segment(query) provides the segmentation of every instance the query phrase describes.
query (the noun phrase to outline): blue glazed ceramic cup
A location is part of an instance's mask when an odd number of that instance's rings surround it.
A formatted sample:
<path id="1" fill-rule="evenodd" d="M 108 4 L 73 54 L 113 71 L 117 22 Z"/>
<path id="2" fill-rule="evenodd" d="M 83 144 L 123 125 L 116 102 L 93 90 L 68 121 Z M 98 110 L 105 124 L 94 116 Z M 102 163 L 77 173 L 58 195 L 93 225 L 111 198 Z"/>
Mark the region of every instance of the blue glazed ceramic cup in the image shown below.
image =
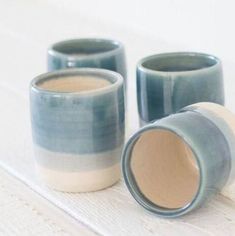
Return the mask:
<path id="1" fill-rule="evenodd" d="M 168 115 L 176 112 L 183 107 L 198 102 L 211 102 L 223 105 L 224 103 L 224 91 L 221 60 L 211 55 L 191 52 L 177 52 L 175 53 L 167 53 L 150 56 L 140 60 L 137 66 L 137 95 L 140 124 L 145 124 Z"/>
<path id="2" fill-rule="evenodd" d="M 101 69 L 85 69 L 72 69 L 60 70 L 44 74 L 37 77 L 32 81 L 30 91 L 32 130 L 37 167 L 44 182 L 53 189 L 70 192 L 76 192 L 93 191 L 105 188 L 115 183 L 120 178 L 120 161 L 124 138 L 125 121 L 124 108 L 123 79 L 118 73 Z"/>
<path id="3" fill-rule="evenodd" d="M 235 170 L 235 115 L 220 105 L 212 103 L 199 103 L 183 108 L 180 112 L 161 119 L 144 127 L 135 133 L 128 141 L 123 152 L 122 165 L 125 182 L 129 190 L 138 203 L 139 203 L 148 210 L 159 216 L 166 217 L 176 217 L 187 213 L 199 207 L 208 199 L 223 188 L 227 184 L 231 183 L 234 178 Z"/>
<path id="4" fill-rule="evenodd" d="M 82 39 L 74 39 L 58 42 L 49 47 L 48 52 L 48 71 L 52 71 L 60 69 L 69 68 L 79 67 L 100 68 L 106 69 L 117 72 L 121 74 L 125 80 L 127 76 L 126 68 L 125 53 L 124 47 L 122 43 L 115 40 L 94 38 L 86 38 Z"/>

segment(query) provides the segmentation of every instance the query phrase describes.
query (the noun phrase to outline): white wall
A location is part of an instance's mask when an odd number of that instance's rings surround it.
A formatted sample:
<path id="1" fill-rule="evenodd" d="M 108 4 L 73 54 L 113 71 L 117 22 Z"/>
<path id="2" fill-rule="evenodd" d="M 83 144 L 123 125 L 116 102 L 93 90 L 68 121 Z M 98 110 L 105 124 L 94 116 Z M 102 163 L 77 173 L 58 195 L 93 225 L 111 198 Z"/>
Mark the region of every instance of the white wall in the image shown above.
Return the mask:
<path id="1" fill-rule="evenodd" d="M 96 36 L 101 37 L 109 37 L 119 39 L 126 45 L 128 64 L 130 90 L 135 90 L 135 64 L 141 57 L 151 54 L 167 51 L 177 51 L 181 50 L 200 51 L 214 54 L 223 59 L 227 99 L 227 105 L 235 111 L 234 95 L 235 91 L 235 44 L 235 35 L 233 27 L 235 6 L 233 0 L 199 0 L 195 1 L 189 0 L 129 0 L 123 1 L 101 0 L 97 1 L 87 0 L 0 0 L 0 43 L 2 72 L 3 76 L 0 81 L 6 85 L 21 89 L 27 94 L 28 82 L 36 75 L 46 70 L 46 47 L 55 41 L 67 38 Z M 135 107 L 131 115 L 133 129 L 137 127 L 137 117 L 135 95 L 129 98 L 129 107 Z"/>
<path id="2" fill-rule="evenodd" d="M 169 43 L 178 44 L 186 49 L 201 50 L 214 53 L 223 56 L 227 53 L 233 59 L 230 50 L 233 45 L 235 37 L 232 27 L 235 19 L 234 12 L 235 8 L 234 1 L 230 0 L 219 1 L 217 0 L 199 0 L 195 1 L 189 0 L 128 0 L 121 0 L 117 1 L 107 0 L 102 0 L 98 1 L 88 0 L 84 1 L 80 0 L 50 0 L 48 1 L 56 6 L 78 14 L 83 17 L 103 22 L 112 27 L 118 25 L 129 31 L 130 35 L 134 31 L 156 40 L 163 40 Z"/>

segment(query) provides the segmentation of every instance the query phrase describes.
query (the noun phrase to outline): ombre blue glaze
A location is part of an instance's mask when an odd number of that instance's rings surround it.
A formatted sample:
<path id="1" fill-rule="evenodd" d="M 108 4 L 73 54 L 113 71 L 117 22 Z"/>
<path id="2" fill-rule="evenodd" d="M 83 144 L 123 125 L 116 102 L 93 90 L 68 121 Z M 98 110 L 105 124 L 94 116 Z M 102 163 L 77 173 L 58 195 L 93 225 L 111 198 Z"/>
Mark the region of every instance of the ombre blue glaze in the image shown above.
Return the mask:
<path id="1" fill-rule="evenodd" d="M 51 92 L 43 91 L 35 87 L 35 80 L 32 83 L 31 95 L 31 108 L 33 131 L 33 135 L 35 143 L 51 151 L 75 154 L 83 154 L 99 152 L 111 150 L 123 144 L 124 136 L 124 108 L 123 85 L 121 84 L 115 89 L 109 92 L 99 93 L 95 93 L 91 92 L 87 94 L 79 93 L 69 93 Z M 104 70 L 83 69 L 75 70 L 61 70 L 60 72 L 50 73 L 40 76 L 49 79 L 58 76 L 87 75 L 85 73 L 107 79 L 112 83 L 116 80 L 114 75 Z M 39 75 L 36 80 L 41 80 Z"/>
<path id="2" fill-rule="evenodd" d="M 192 108 L 186 108 L 181 113 L 170 115 L 144 127 L 135 133 L 128 141 L 124 149 L 122 160 L 122 168 L 125 182 L 129 190 L 138 203 L 139 203 L 148 210 L 162 217 L 175 217 L 183 215 L 199 207 L 208 199 L 213 195 L 221 190 L 228 180 L 231 170 L 231 162 L 232 158 L 228 142 L 224 134 L 218 126 L 216 126 L 212 119 L 204 116 L 204 115 L 192 110 Z M 130 164 L 132 150 L 139 137 L 145 132 L 152 130 L 168 130 L 176 134 L 186 142 L 194 154 L 199 169 L 200 177 L 199 187 L 197 193 L 192 201 L 187 205 L 181 208 L 173 209 L 165 208 L 158 206 L 146 198 L 138 187 L 131 169 Z"/>
<path id="3" fill-rule="evenodd" d="M 120 74 L 109 70 L 93 68 L 71 68 L 69 69 L 59 70 L 40 75 L 31 82 L 30 93 L 30 99 L 32 131 L 36 163 L 36 167 L 43 181 L 50 187 L 59 191 L 74 192 L 83 192 L 96 191 L 111 186 L 119 180 L 120 176 L 120 161 L 125 132 L 125 107 L 124 100 L 123 79 Z"/>
<path id="4" fill-rule="evenodd" d="M 106 69 L 120 73 L 123 77 L 125 81 L 127 76 L 125 53 L 125 50 L 123 44 L 115 40 L 104 39 L 94 38 L 85 38 L 83 39 L 74 39 L 58 42 L 52 45 L 48 50 L 48 71 L 52 71 L 60 69 L 79 67 L 100 68 Z"/>
<path id="5" fill-rule="evenodd" d="M 224 111 L 221 110 L 222 107 L 215 104 L 207 103 L 196 103 L 198 104 L 193 104 L 182 109 L 181 108 L 181 112 L 187 111 L 191 111 L 196 112 L 202 115 L 212 121 L 221 131 L 226 139 L 229 146 L 231 157 L 231 169 L 229 179 L 226 185 L 230 184 L 234 181 L 235 177 L 235 135 L 233 125 L 226 121 L 223 116 L 223 112 L 225 111 L 229 112 L 230 111 L 223 107 Z M 215 113 L 214 109 L 218 109 L 219 107 L 220 111 L 220 114 L 216 113 Z M 202 104 L 203 104 L 209 107 L 203 107 Z M 231 115 L 233 115 L 232 112 Z M 212 109 L 207 109 L 210 108 Z"/>
<path id="6" fill-rule="evenodd" d="M 140 60 L 137 66 L 137 95 L 139 116 L 141 124 L 145 124 L 157 119 L 167 116 L 176 112 L 185 106 L 199 102 L 212 102 L 224 105 L 224 91 L 221 60 L 213 56 L 201 53 L 187 52 L 178 52 L 176 53 L 167 53 L 150 56 Z"/>

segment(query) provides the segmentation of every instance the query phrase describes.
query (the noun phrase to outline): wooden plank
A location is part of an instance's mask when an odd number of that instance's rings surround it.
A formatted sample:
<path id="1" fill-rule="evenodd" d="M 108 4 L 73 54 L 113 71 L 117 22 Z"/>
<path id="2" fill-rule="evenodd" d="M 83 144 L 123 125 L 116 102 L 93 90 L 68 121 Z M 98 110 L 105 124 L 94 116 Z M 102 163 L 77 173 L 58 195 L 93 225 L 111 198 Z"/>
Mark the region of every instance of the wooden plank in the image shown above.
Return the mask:
<path id="1" fill-rule="evenodd" d="M 153 235 L 181 235 L 185 234 L 196 235 L 234 235 L 235 229 L 235 207 L 233 202 L 221 196 L 219 196 L 199 210 L 191 214 L 176 220 L 161 219 L 147 212 L 134 201 L 127 190 L 122 181 L 111 188 L 101 191 L 93 193 L 73 194 L 56 192 L 47 188 L 38 180 L 33 167 L 33 157 L 28 106 L 28 100 L 8 89 L 2 87 L 0 95 L 0 110 L 5 112 L 1 113 L 0 134 L 1 145 L 0 154 L 0 165 L 44 197 L 76 219 L 91 228 L 96 232 L 102 235 L 111 235 L 115 236 L 126 235 L 144 235 L 148 236 Z"/>
<path id="2" fill-rule="evenodd" d="M 64 236 L 81 235 L 88 236 L 97 235 L 92 231 L 87 229 L 87 227 L 79 223 L 59 209 L 30 189 L 24 184 L 15 178 L 11 176 L 1 168 L 0 169 L 0 235 L 8 236 L 12 235 L 16 236 L 37 235 L 43 235 L 47 236 L 58 235 Z"/>

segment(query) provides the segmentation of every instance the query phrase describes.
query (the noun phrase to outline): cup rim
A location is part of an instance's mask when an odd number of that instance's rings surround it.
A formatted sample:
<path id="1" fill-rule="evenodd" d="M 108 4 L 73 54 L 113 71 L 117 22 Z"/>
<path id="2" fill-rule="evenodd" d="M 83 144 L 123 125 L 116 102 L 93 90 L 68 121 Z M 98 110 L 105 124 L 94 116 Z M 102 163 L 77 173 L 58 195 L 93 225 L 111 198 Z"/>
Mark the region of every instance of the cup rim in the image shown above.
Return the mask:
<path id="1" fill-rule="evenodd" d="M 219 64 L 221 64 L 221 60 L 217 57 L 210 54 L 203 53 L 199 52 L 185 51 L 181 51 L 177 52 L 173 52 L 156 54 L 151 55 L 143 58 L 138 61 L 137 65 L 137 69 L 144 72 L 148 73 L 157 74 L 177 74 L 194 73 L 198 73 L 199 71 L 203 71 L 211 69 L 215 67 Z M 192 70 L 172 71 L 167 71 L 151 69 L 143 65 L 146 62 L 150 60 L 156 59 L 167 58 L 165 57 L 170 57 L 173 56 L 187 56 L 202 57 L 206 59 L 210 59 L 215 61 L 215 63 L 213 65 L 206 67 L 196 69 Z"/>
<path id="2" fill-rule="evenodd" d="M 30 85 L 30 89 L 35 92 L 40 93 L 48 94 L 58 96 L 63 95 L 63 96 L 67 95 L 86 96 L 93 96 L 111 92 L 117 90 L 123 83 L 123 78 L 119 73 L 112 71 L 104 69 L 96 68 L 68 68 L 70 69 L 65 69 L 44 73 L 35 77 L 31 82 Z M 85 91 L 71 92 L 54 91 L 50 90 L 44 89 L 38 86 L 37 83 L 55 78 L 61 77 L 72 76 L 81 76 L 84 75 L 88 76 L 87 75 L 100 77 L 103 79 L 113 79 L 113 83 L 104 87 L 92 90 Z"/>
<path id="3" fill-rule="evenodd" d="M 138 203 L 151 212 L 156 214 L 161 217 L 166 218 L 172 218 L 180 216 L 185 214 L 195 208 L 200 202 L 200 198 L 203 194 L 203 186 L 205 186 L 203 169 L 201 164 L 200 159 L 196 151 L 187 139 L 187 138 L 180 134 L 172 128 L 166 127 L 164 125 L 153 123 L 151 123 L 142 128 L 130 138 L 126 144 L 122 154 L 122 162 L 121 160 L 122 171 L 125 183 L 131 194 Z M 175 208 L 171 209 L 158 206 L 145 197 L 139 189 L 135 181 L 133 174 L 131 173 L 130 166 L 131 152 L 135 144 L 139 138 L 141 134 L 147 131 L 152 130 L 160 130 L 158 129 L 170 131 L 175 134 L 185 142 L 191 150 L 194 155 L 196 163 L 197 163 L 199 171 L 199 182 L 197 191 L 191 202 L 180 208 Z"/>
<path id="4" fill-rule="evenodd" d="M 100 38 L 74 38 L 72 39 L 63 40 L 52 44 L 48 49 L 48 54 L 57 57 L 65 57 L 69 59 L 70 60 L 88 60 L 95 57 L 100 58 L 106 57 L 109 56 L 114 55 L 119 51 L 124 49 L 124 45 L 120 41 L 112 39 Z M 61 44 L 78 43 L 82 43 L 84 42 L 93 42 L 98 43 L 100 42 L 105 43 L 116 46 L 114 49 L 109 50 L 101 52 L 84 55 L 72 55 L 68 53 L 59 52 L 59 51 L 55 49 L 56 46 L 60 46 Z"/>

